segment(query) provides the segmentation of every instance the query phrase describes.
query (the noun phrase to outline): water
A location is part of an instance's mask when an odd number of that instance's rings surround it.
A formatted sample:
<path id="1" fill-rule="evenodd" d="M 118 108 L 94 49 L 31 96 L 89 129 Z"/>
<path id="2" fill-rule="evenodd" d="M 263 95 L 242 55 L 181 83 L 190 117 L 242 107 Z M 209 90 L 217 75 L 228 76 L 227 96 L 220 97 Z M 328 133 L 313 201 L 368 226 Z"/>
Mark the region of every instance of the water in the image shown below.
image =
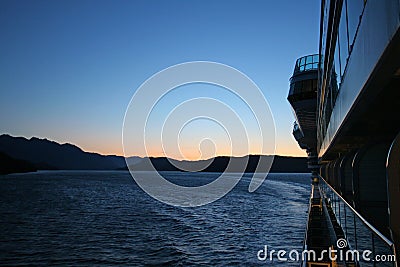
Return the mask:
<path id="1" fill-rule="evenodd" d="M 0 176 L 0 265 L 22 265 L 26 264 L 41 265 L 81 265 L 180 266 L 230 266 L 234 265 L 249 266 L 257 265 L 284 266 L 299 266 L 298 262 L 265 262 L 257 260 L 257 252 L 267 244 L 269 249 L 301 250 L 306 223 L 306 215 L 309 192 L 309 174 L 270 174 L 262 186 L 254 193 L 248 193 L 249 177 L 244 177 L 230 193 L 218 201 L 205 206 L 194 208 L 181 208 L 169 206 L 153 199 L 141 190 L 127 172 L 76 172 L 58 171 Z M 199 179 L 212 181 L 219 174 L 211 173 L 194 174 L 173 172 L 165 174 L 170 180 L 186 184 Z"/>

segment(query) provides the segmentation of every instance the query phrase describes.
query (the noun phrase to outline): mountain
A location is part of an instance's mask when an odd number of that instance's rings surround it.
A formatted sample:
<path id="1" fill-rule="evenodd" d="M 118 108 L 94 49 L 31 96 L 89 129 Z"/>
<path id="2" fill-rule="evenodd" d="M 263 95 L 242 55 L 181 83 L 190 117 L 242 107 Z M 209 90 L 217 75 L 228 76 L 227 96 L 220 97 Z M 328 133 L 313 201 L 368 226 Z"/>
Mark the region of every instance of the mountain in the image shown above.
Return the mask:
<path id="1" fill-rule="evenodd" d="M 126 165 L 124 157 L 120 156 L 107 156 L 94 153 L 85 152 L 75 145 L 69 144 L 60 144 L 56 142 L 45 139 L 41 139 L 34 137 L 29 139 L 22 137 L 15 137 L 8 135 L 0 135 L 0 151 L 15 159 L 21 159 L 32 163 L 39 169 L 81 170 L 110 170 L 124 167 Z"/>
<path id="2" fill-rule="evenodd" d="M 27 162 L 27 161 L 15 159 L 11 157 L 10 156 L 0 152 L 0 175 L 12 173 L 14 173 L 33 172 L 37 170 L 34 164 Z"/>
<path id="3" fill-rule="evenodd" d="M 22 137 L 15 137 L 5 134 L 0 136 L 0 152 L 5 154 L 12 158 L 32 163 L 35 168 L 42 170 L 50 170 L 54 169 L 65 170 L 119 170 L 127 169 L 126 165 L 125 158 L 121 156 L 109 156 L 86 152 L 74 145 L 70 144 L 60 144 L 56 142 L 34 137 L 29 139 Z M 245 172 L 253 172 L 256 168 L 258 163 L 267 161 L 272 156 L 258 155 L 252 155 L 245 157 L 230 157 L 222 156 L 207 160 L 193 161 L 180 161 L 164 157 L 152 158 L 148 158 L 158 171 L 181 171 L 175 166 L 183 166 L 184 170 L 200 170 L 208 172 L 223 172 L 226 168 L 231 159 L 233 167 L 230 171 L 237 172 L 243 171 L 239 167 L 248 161 Z M 295 157 L 275 156 L 270 172 L 310 172 L 307 168 L 307 159 L 303 157 Z M 127 160 L 130 166 L 134 166 L 134 170 L 151 170 L 152 168 L 144 158 L 136 157 L 129 157 Z"/>
<path id="4" fill-rule="evenodd" d="M 254 172 L 256 169 L 259 162 L 270 160 L 272 156 L 260 155 L 252 155 L 245 157 L 231 157 L 221 156 L 209 160 L 191 161 L 180 161 L 164 157 L 152 158 L 148 161 L 142 160 L 130 165 L 133 170 L 140 171 L 153 170 L 153 167 L 159 171 L 182 171 L 176 166 L 182 167 L 186 170 L 201 169 L 205 172 L 223 172 L 227 167 L 231 159 L 232 161 L 233 165 L 230 169 L 231 172 L 242 172 L 242 168 L 239 166 L 246 166 L 245 172 Z M 275 156 L 270 172 L 281 173 L 306 173 L 310 172 L 307 167 L 307 158 L 301 157 Z M 152 165 L 149 165 L 150 161 Z M 247 163 L 247 165 L 243 165 Z"/>

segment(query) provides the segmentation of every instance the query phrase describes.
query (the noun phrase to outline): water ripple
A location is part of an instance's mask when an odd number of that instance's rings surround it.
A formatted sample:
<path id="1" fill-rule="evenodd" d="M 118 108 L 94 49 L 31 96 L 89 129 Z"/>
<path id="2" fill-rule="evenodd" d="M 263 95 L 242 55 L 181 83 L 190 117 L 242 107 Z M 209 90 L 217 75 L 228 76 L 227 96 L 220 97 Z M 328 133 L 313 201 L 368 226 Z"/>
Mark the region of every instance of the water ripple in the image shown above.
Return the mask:
<path id="1" fill-rule="evenodd" d="M 254 194 L 247 191 L 250 178 L 243 178 L 233 191 L 218 201 L 205 206 L 194 208 L 181 208 L 168 206 L 154 200 L 139 189 L 127 172 L 40 172 L 31 174 L 0 176 L 0 265 L 75 265 L 82 266 L 93 265 L 176 266 L 230 266 L 234 265 L 251 266 L 263 264 L 257 260 L 257 252 L 265 245 L 276 248 L 297 249 L 302 248 L 309 190 L 307 175 L 291 174 L 271 174 L 261 187 Z M 195 178 L 211 182 L 217 174 L 164 173 L 172 181 L 176 179 L 189 185 Z M 297 266 L 299 263 L 280 263 L 281 266 Z"/>

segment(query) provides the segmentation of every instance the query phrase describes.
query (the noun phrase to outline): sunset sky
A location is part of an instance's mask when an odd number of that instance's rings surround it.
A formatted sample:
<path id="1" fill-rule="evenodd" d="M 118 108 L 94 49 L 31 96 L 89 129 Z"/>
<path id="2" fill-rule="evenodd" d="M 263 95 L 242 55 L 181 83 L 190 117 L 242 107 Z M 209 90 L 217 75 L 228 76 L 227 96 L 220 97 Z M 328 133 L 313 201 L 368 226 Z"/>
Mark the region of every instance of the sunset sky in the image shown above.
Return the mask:
<path id="1" fill-rule="evenodd" d="M 319 0 L 293 1 L 154 1 L 150 0 L 136 1 L 2 1 L 0 8 L 0 132 L 18 136 L 47 138 L 61 143 L 73 143 L 86 151 L 122 155 L 122 127 L 125 112 L 134 93 L 149 77 L 170 66 L 189 61 L 211 61 L 226 64 L 244 73 L 258 85 L 270 106 L 276 125 L 276 154 L 285 155 L 305 156 L 305 152 L 299 149 L 291 133 L 294 119 L 290 106 L 286 99 L 291 76 L 296 58 L 318 52 L 319 16 Z M 223 92 L 209 86 L 193 85 L 177 95 L 165 99 L 162 105 L 174 107 L 179 99 L 183 101 L 195 97 L 209 97 L 224 101 L 234 108 L 236 102 Z M 222 130 L 215 126 L 203 122 L 184 132 L 186 148 L 182 148 L 189 158 L 197 158 L 196 151 L 187 141 L 200 132 L 215 134 Z M 218 143 L 218 155 L 227 153 L 226 138 Z M 162 148 L 155 144 L 149 153 L 154 156 L 163 155 Z M 203 135 L 197 135 L 198 140 L 202 140 Z M 215 140 L 227 133 L 222 132 Z M 257 144 L 256 137 L 251 143 Z M 208 147 L 207 142 L 201 145 Z"/>

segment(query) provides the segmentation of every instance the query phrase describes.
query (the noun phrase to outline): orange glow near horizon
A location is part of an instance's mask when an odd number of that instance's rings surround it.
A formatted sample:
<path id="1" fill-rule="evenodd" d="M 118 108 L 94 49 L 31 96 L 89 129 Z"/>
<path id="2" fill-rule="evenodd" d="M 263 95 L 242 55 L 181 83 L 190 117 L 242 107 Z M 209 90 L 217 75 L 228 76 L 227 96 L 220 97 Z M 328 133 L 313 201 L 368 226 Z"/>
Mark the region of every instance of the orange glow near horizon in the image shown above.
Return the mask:
<path id="1" fill-rule="evenodd" d="M 108 135 L 106 139 L 97 137 L 98 136 L 92 133 L 90 138 L 81 136 L 79 139 L 70 139 L 51 137 L 47 137 L 47 139 L 60 143 L 60 144 L 69 143 L 77 146 L 86 152 L 98 153 L 104 155 L 111 155 L 124 156 L 122 141 L 118 135 Z M 207 159 L 216 156 L 232 156 L 230 147 L 223 147 L 220 143 L 216 151 L 206 143 L 199 145 L 203 151 L 202 155 L 197 146 L 187 145 L 181 147 L 183 156 L 176 152 L 167 153 L 163 152 L 163 148 L 158 146 L 148 147 L 148 153 L 138 153 L 126 156 L 153 157 L 162 157 L 167 156 L 176 159 L 183 159 L 192 160 Z M 233 153 L 233 156 L 258 155 L 263 154 L 268 155 L 272 154 L 284 156 L 305 157 L 307 156 L 306 152 L 299 147 L 294 139 L 282 138 L 276 138 L 276 146 L 275 153 L 261 153 L 258 142 L 254 142 L 251 146 L 249 150 L 245 149 Z M 208 154 L 203 152 L 208 149 Z M 29 139 L 32 136 L 24 136 Z M 38 137 L 42 139 L 46 137 Z"/>
<path id="2" fill-rule="evenodd" d="M 77 146 L 81 147 L 83 151 L 97 153 L 104 155 L 111 155 L 124 156 L 123 150 L 121 142 L 103 142 L 100 146 L 93 142 L 85 142 L 84 145 L 77 144 Z M 145 154 L 128 155 L 128 156 L 153 157 L 162 157 L 167 156 L 175 159 L 184 160 L 182 159 L 191 160 L 207 159 L 213 156 L 214 154 L 210 155 L 210 153 L 206 153 L 202 158 L 199 150 L 189 149 L 182 151 L 183 155 L 174 154 L 172 153 L 168 154 L 163 153 L 161 148 L 159 149 L 152 149 L 148 151 L 147 155 Z M 275 155 L 287 156 L 302 157 L 306 157 L 307 155 L 305 151 L 300 149 L 295 142 L 284 142 L 282 143 L 278 143 L 276 147 Z M 220 150 L 214 155 L 218 156 L 231 156 L 229 149 L 218 149 Z M 250 150 L 249 154 L 255 155 L 260 153 L 256 151 Z M 246 154 L 233 155 L 236 156 L 243 156 Z"/>

